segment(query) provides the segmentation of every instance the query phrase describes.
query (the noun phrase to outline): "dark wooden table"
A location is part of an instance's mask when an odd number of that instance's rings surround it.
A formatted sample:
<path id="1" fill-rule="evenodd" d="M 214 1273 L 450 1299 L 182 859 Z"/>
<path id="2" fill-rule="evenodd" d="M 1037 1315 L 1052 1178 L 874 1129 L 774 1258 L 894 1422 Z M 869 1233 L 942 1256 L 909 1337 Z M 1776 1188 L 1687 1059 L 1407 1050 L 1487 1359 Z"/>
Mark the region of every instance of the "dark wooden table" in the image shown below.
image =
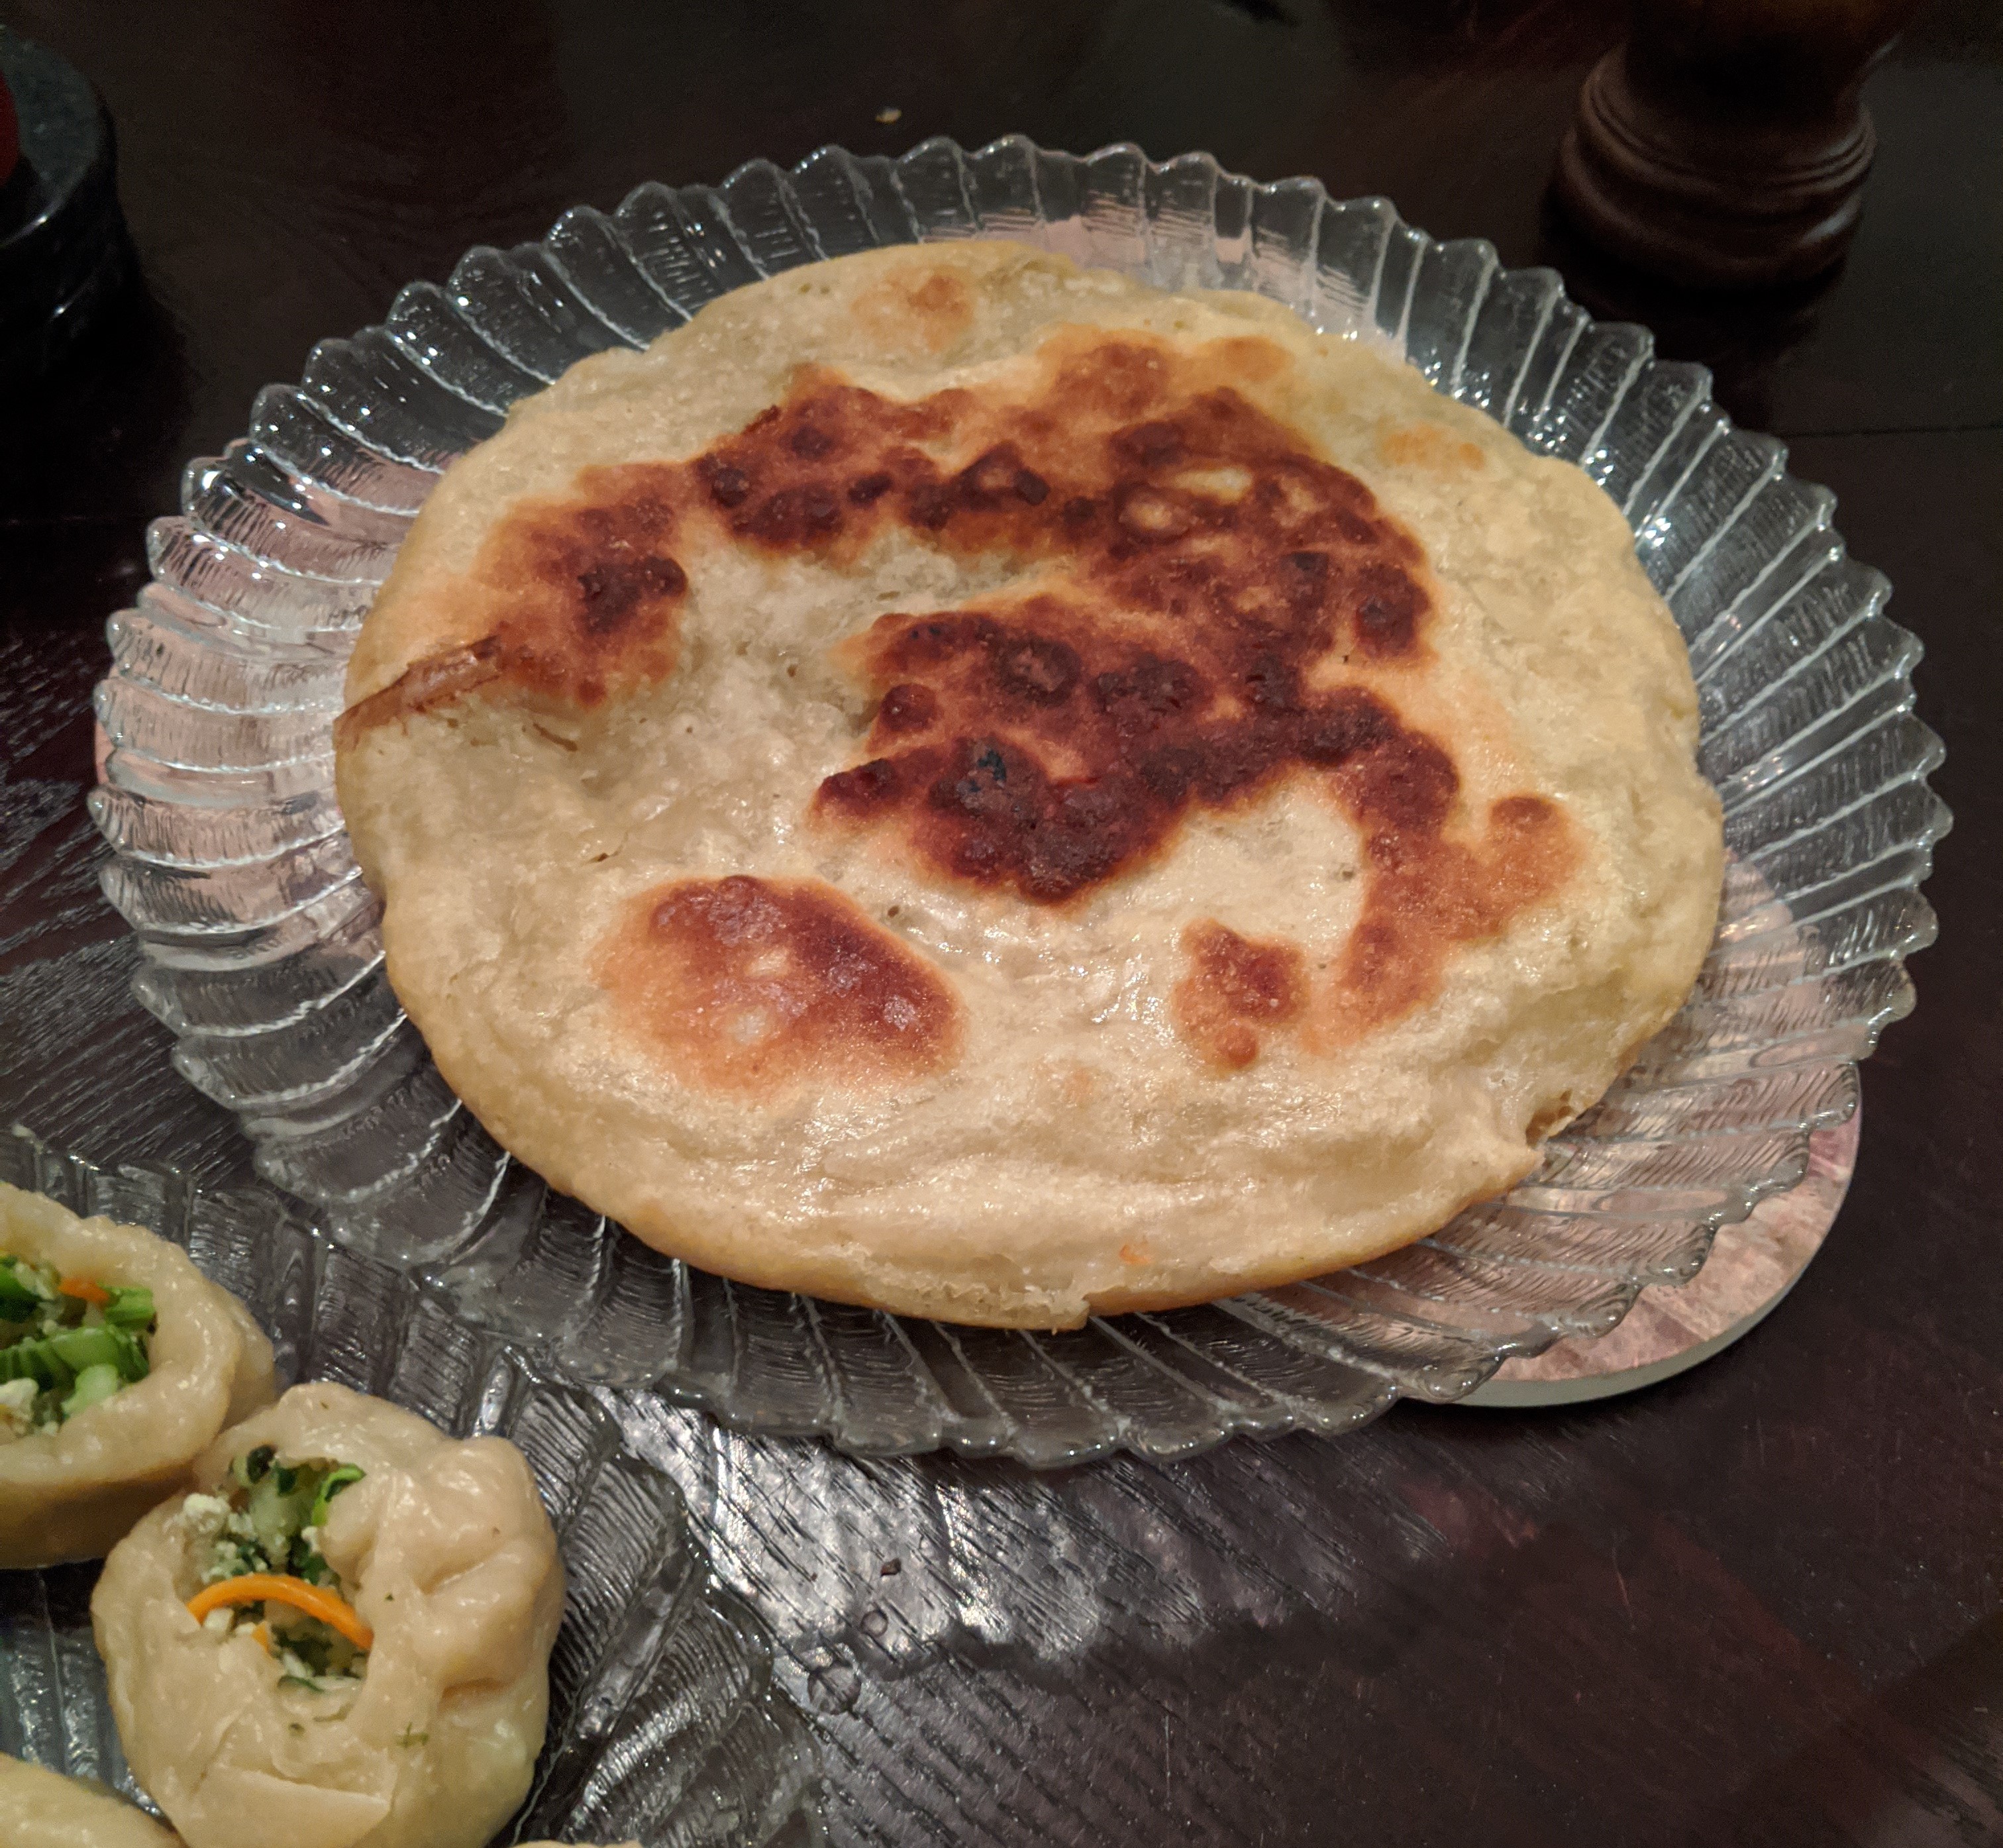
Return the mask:
<path id="1" fill-rule="evenodd" d="M 1593 309 L 1650 322 L 1668 354 L 1713 365 L 1726 409 L 1788 441 L 1797 473 L 1834 487 L 1850 546 L 1897 587 L 1893 614 L 1924 639 L 1920 708 L 1949 746 L 1936 785 L 1959 817 L 1929 889 L 1942 936 L 1916 964 L 1921 1004 L 1866 1067 L 1867 1123 L 1854 1189 L 1829 1245 L 1781 1313 L 1699 1372 L 1632 1399 L 1572 1413 L 1401 1410 L 1341 1445 L 1296 1438 L 1255 1455 L 1305 1484 L 1300 1518 L 1325 1523 L 1340 1572 L 1172 1644 L 1115 1623 L 1075 1651 L 949 1654 L 900 1682 L 904 1730 L 841 1742 L 832 1814 L 844 1840 L 1963 1843 L 2003 1840 L 2003 1266 L 1999 1266 L 2003 725 L 2003 16 L 1991 0 L 1937 0 L 1868 86 L 1882 144 L 1854 252 L 1830 288 L 1781 301 L 1701 303 L 1606 273 L 1547 222 L 1542 187 L 1580 78 L 1620 30 L 1613 8 L 1550 0 L 932 0 L 925 5 L 685 5 L 505 0 L 464 5 L 3 0 L 0 20 L 68 54 L 99 83 L 114 114 L 144 286 L 45 395 L 0 409 L 0 1114 L 101 1162 L 168 1158 L 218 1182 L 245 1178 L 247 1144 L 170 1067 L 168 1036 L 125 995 L 135 953 L 95 886 L 100 848 L 82 810 L 103 620 L 143 582 L 145 522 L 173 507 L 180 465 L 238 433 L 259 386 L 297 376 L 313 341 L 376 320 L 404 281 L 442 277 L 466 246 L 537 236 L 571 203 L 613 204 L 639 180 L 714 180 L 754 155 L 791 162 L 825 141 L 890 152 L 937 132 L 973 144 L 1011 130 L 1077 150 L 1132 138 L 1158 156 L 1197 146 L 1259 177 L 1313 173 L 1339 194 L 1381 191 L 1431 232 L 1490 237 L 1507 263 L 1554 262 Z M 1103 1745 L 1108 1717 L 1140 1702 L 1161 1713 L 1159 1750 Z M 971 1706 L 1013 1716 L 1000 1758 L 958 1750 Z"/>

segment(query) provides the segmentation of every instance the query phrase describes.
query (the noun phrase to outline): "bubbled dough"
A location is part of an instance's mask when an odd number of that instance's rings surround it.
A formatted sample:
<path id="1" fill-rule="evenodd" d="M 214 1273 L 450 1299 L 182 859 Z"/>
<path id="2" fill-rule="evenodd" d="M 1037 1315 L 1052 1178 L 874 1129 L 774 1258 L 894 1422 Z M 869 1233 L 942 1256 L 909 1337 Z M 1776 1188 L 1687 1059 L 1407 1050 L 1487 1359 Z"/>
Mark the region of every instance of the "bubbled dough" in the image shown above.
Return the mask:
<path id="1" fill-rule="evenodd" d="M 480 1848 L 525 1796 L 547 1724 L 548 1657 L 561 1615 L 564 1581 L 553 1531 L 520 1452 L 498 1438 L 453 1441 L 415 1414 L 335 1385 L 296 1386 L 274 1406 L 222 1436 L 196 1462 L 194 1486 L 214 1490 L 239 1454 L 268 1443 L 283 1459 L 340 1458 L 366 1472 L 330 1504 L 323 1549 L 375 1634 L 367 1672 L 344 1719 L 327 1718 L 347 1696 L 281 1689 L 279 1664 L 246 1633 L 218 1639 L 184 1608 L 200 1584 L 175 1504 L 157 1508 L 107 1558 L 91 1608 L 121 1738 L 136 1776 L 194 1848 Z"/>
<path id="2" fill-rule="evenodd" d="M 271 1346 L 241 1302 L 201 1275 L 183 1250 L 145 1230 L 100 1218 L 82 1221 L 51 1200 L 0 1183 L 0 1249 L 106 1284 L 143 1285 L 153 1291 L 157 1315 L 148 1377 L 68 1419 L 52 1434 L 30 1434 L 0 1446 L 0 1569 L 19 1569 L 101 1556 L 149 1509 L 184 1483 L 190 1462 L 223 1428 L 271 1400 L 275 1389 Z"/>
<path id="3" fill-rule="evenodd" d="M 481 698 L 375 727 L 338 754 L 339 792 L 364 875 L 383 896 L 389 975 L 449 1081 L 502 1143 L 551 1180 L 666 1250 L 736 1278 L 954 1321 L 1062 1327 L 1091 1313 L 1204 1300 L 1328 1270 L 1412 1241 L 1529 1171 L 1539 1137 L 1594 1101 L 1688 994 L 1712 934 L 1722 861 L 1718 802 L 1694 767 L 1697 707 L 1684 648 L 1613 505 L 1578 467 L 1533 455 L 1499 424 L 1431 391 L 1420 375 L 1246 293 L 1173 295 L 1005 244 L 979 243 L 848 257 L 728 295 L 644 352 L 600 355 L 513 409 L 505 431 L 453 466 L 421 515 L 364 629 L 347 683 L 351 707 L 474 632 L 460 585 L 495 519 L 524 497 L 561 495 L 587 465 L 693 456 L 784 397 L 796 364 L 820 361 L 879 393 L 907 397 L 1002 376 L 1053 326 L 1080 323 L 1188 344 L 1254 334 L 1286 349 L 1293 365 L 1260 403 L 1360 478 L 1423 544 L 1439 589 L 1428 636 L 1441 669 L 1400 705 L 1452 752 L 1471 801 L 1527 789 L 1559 803 L 1584 844 L 1581 867 L 1557 898 L 1456 952 L 1440 994 L 1406 1017 L 1332 1054 L 1277 1039 L 1246 1069 L 1219 1076 L 1176 1033 L 1170 998 L 1186 966 L 1181 934 L 1199 919 L 1332 954 L 1356 921 L 1359 840 L 1331 803 L 1298 781 L 1248 808 L 1194 815 L 1170 851 L 1058 910 L 962 889 L 807 817 L 820 779 L 852 763 L 869 717 L 829 651 L 886 611 L 951 609 L 995 589 L 1007 571 L 893 536 L 860 581 L 807 560 L 713 547 L 691 564 L 680 666 L 667 682 L 579 714 L 560 746 L 535 711 Z M 707 1090 L 637 1044 L 592 959 L 640 895 L 672 879 L 826 880 L 946 974 L 964 1008 L 963 1051 L 949 1067 L 888 1088 L 827 1087 L 760 1106 Z M 963 323 L 913 330 L 864 306 L 935 273 L 957 278 L 971 299 Z"/>
<path id="4" fill-rule="evenodd" d="M 135 1806 L 113 1793 L 0 1754 L 0 1848 L 180 1848 L 179 1839 Z"/>

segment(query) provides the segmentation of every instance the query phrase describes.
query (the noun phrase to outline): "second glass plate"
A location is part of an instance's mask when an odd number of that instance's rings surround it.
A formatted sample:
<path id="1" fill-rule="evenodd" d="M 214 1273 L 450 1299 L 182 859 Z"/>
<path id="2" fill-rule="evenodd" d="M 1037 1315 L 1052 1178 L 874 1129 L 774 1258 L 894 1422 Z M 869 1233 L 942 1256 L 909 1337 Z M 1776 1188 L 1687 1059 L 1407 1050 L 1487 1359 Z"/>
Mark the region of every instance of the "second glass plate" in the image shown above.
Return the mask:
<path id="1" fill-rule="evenodd" d="M 527 1457 L 560 1539 L 568 1580 L 565 1617 L 551 1658 L 549 1731 L 529 1798 L 502 1840 L 540 1838 L 756 1848 L 806 1848 L 820 1841 L 817 1752 L 804 1717 L 774 1686 L 771 1644 L 759 1619 L 717 1583 L 671 1478 L 632 1454 L 613 1420 L 588 1393 L 539 1380 L 494 1340 L 464 1327 L 395 1270 L 321 1243 L 263 1192 L 199 1193 L 173 1174 L 133 1169 L 112 1174 L 0 1129 L 0 1180 L 49 1195 L 75 1211 L 144 1225 L 184 1246 L 204 1273 L 238 1294 L 273 1339 L 281 1380 L 327 1379 L 397 1401 L 456 1435 L 502 1434 Z M 121 1752 L 87 1609 L 99 1568 L 94 1563 L 0 1575 L 0 1752 L 144 1799 Z"/>
<path id="2" fill-rule="evenodd" d="M 1352 1429 L 1407 1393 L 1452 1400 L 1512 1356 L 1614 1326 L 1642 1287 L 1693 1275 L 1716 1229 L 1802 1175 L 1809 1134 L 1854 1108 L 1857 1062 L 1913 999 L 1902 960 L 1935 931 L 1918 887 L 1948 815 L 1925 784 L 1941 747 L 1911 712 L 1915 640 L 1884 618 L 1885 579 L 1846 557 L 1828 493 L 1789 477 L 1779 444 L 1733 429 L 1699 369 L 1656 362 L 1645 331 L 1592 323 L 1547 271 L 1505 271 L 1484 243 L 1436 243 L 1376 199 L 1336 202 L 1310 180 L 1257 185 L 1196 154 L 1157 166 L 1128 146 L 1080 159 L 1013 138 L 973 153 L 932 141 L 894 162 L 825 149 L 790 173 L 754 162 L 718 188 L 641 186 L 613 213 L 568 211 L 541 243 L 469 253 L 446 285 L 412 285 L 382 325 L 316 348 L 302 383 L 260 393 L 246 437 L 187 471 L 181 512 L 149 533 L 153 582 L 110 625 L 114 665 L 97 699 L 109 752 L 93 812 L 114 851 L 104 886 L 143 944 L 139 998 L 177 1033 L 179 1069 L 241 1118 L 266 1177 L 304 1200 L 341 1244 L 436 1284 L 462 1317 L 522 1343 L 553 1373 L 696 1402 L 744 1431 L 822 1434 L 859 1454 L 953 1448 L 1057 1465 L 1120 1446 L 1166 1458 L 1243 1432 Z M 1372 342 L 1543 452 L 1578 463 L 1614 498 L 1689 644 L 1702 707 L 1701 766 L 1723 796 L 1729 864 L 1718 941 L 1687 1006 L 1599 1107 L 1552 1141 L 1532 1179 L 1403 1252 L 1309 1283 L 1188 1311 L 1104 1319 L 1057 1336 L 960 1329 L 741 1287 L 658 1256 L 512 1162 L 445 1086 L 384 978 L 376 905 L 355 868 L 332 788 L 331 727 L 354 636 L 418 509 L 448 463 L 498 428 L 508 406 L 594 350 L 648 342 L 724 292 L 791 266 L 881 244 L 979 236 L 1015 237 L 1168 286 L 1250 288 L 1290 305 L 1323 331 Z"/>

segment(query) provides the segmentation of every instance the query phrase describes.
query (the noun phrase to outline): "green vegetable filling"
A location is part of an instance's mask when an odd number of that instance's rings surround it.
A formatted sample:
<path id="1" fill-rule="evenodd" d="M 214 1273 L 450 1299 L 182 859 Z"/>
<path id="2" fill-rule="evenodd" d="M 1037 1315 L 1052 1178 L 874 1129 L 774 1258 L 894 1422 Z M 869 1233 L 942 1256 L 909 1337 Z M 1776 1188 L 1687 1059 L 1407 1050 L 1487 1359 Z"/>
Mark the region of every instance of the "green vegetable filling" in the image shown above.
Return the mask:
<path id="1" fill-rule="evenodd" d="M 201 1577 L 205 1585 L 249 1574 L 278 1574 L 333 1591 L 351 1602 L 350 1592 L 319 1550 L 320 1533 L 332 1500 L 365 1475 L 360 1467 L 334 1460 L 281 1463 L 273 1446 L 260 1445 L 236 1458 L 218 1496 L 190 1496 L 184 1505 L 184 1517 L 197 1524 L 208 1542 Z M 322 1692 L 351 1691 L 365 1673 L 368 1657 L 338 1631 L 304 1612 L 271 1599 L 215 1612 L 208 1621 L 216 1626 L 265 1624 L 270 1651 L 285 1670 L 280 1686 L 295 1685 Z"/>
<path id="2" fill-rule="evenodd" d="M 152 1293 L 149 1288 L 64 1280 L 54 1267 L 12 1254 L 0 1253 L 0 1442 L 54 1432 L 69 1417 L 147 1377 L 150 1367 L 149 1342 L 156 1318 Z"/>

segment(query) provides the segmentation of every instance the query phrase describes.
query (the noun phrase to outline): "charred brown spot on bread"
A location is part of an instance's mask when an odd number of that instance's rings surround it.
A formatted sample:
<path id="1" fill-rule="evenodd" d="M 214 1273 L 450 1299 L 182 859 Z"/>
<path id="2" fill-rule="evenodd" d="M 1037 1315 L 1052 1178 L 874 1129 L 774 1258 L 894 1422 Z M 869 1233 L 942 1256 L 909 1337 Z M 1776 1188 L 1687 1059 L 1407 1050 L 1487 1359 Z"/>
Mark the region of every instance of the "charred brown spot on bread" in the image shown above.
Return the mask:
<path id="1" fill-rule="evenodd" d="M 865 1088 L 909 1081 L 949 1066 L 960 1050 L 962 1008 L 949 981 L 935 964 L 875 924 L 838 891 L 818 881 L 778 882 L 742 875 L 680 881 L 651 889 L 634 900 L 595 955 L 595 976 L 614 997 L 621 1025 L 690 1084 L 714 1091 L 769 1101 L 802 1085 L 842 1084 Z"/>
<path id="2" fill-rule="evenodd" d="M 1320 1014 L 1326 1039 L 1403 1012 L 1433 994 L 1452 946 L 1493 934 L 1561 883 L 1571 865 L 1564 817 L 1537 797 L 1507 798 L 1484 822 L 1466 814 L 1459 770 L 1442 743 L 1403 721 L 1389 692 L 1354 683 L 1355 672 L 1423 672 L 1435 599 L 1421 548 L 1368 490 L 1238 390 L 1285 369 L 1285 353 L 1253 337 L 1182 354 L 1146 337 L 1078 329 L 1047 342 L 1041 386 L 1009 403 L 962 392 L 901 406 L 818 374 L 752 439 L 724 447 L 729 465 L 777 494 L 796 484 L 785 435 L 803 419 L 840 425 L 851 470 L 841 532 L 825 542 L 832 556 L 854 557 L 886 526 L 898 525 L 956 554 L 1002 554 L 1043 566 L 1034 591 L 971 608 L 884 617 L 844 653 L 879 700 L 859 762 L 822 783 L 815 811 L 829 823 L 893 830 L 920 860 L 952 879 L 1050 905 L 1069 902 L 1162 851 L 1190 811 L 1250 803 L 1293 777 L 1316 776 L 1365 837 L 1363 915 Z"/>
<path id="3" fill-rule="evenodd" d="M 964 559 L 1001 557 L 1031 572 L 1034 589 L 969 608 L 884 617 L 841 650 L 876 704 L 858 760 L 822 783 L 813 809 L 825 822 L 889 831 L 939 875 L 1044 904 L 1068 903 L 1161 853 L 1191 811 L 1246 805 L 1298 777 L 1318 780 L 1365 837 L 1364 911 L 1326 1013 L 1330 1036 L 1410 1008 L 1433 992 L 1450 945 L 1494 933 L 1566 876 L 1564 818 L 1535 797 L 1508 798 L 1481 822 L 1469 815 L 1450 753 L 1400 718 L 1390 688 L 1428 665 L 1435 590 L 1420 545 L 1358 480 L 1246 394 L 1292 363 L 1277 344 L 1250 335 L 1183 350 L 1151 336 L 1079 327 L 1048 336 L 1017 383 L 893 400 L 821 365 L 799 368 L 786 399 L 689 462 L 586 470 L 570 499 L 523 505 L 488 539 L 471 577 L 494 610 L 481 673 L 426 663 L 342 721 L 348 733 L 379 715 L 494 682 L 585 706 L 673 671 L 687 561 L 725 545 L 861 571 L 872 545 L 893 531 Z M 899 299 L 917 302 L 928 287 L 917 260 Z"/>
<path id="4" fill-rule="evenodd" d="M 1376 823 L 1437 827 L 1457 788 L 1450 760 L 1358 688 L 1310 686 L 1314 670 L 1355 657 L 1382 665 L 1421 665 L 1433 598 L 1420 550 L 1354 476 L 1316 457 L 1306 438 L 1252 404 L 1232 383 L 1270 376 L 1288 362 L 1271 343 L 1242 338 L 1185 355 L 1148 337 L 1073 329 L 1047 342 L 1038 386 L 1013 399 L 959 391 L 898 404 L 823 372 L 803 372 L 788 403 L 697 465 L 750 487 L 726 516 L 732 532 L 778 551 L 812 547 L 849 560 L 891 526 L 963 556 L 1001 554 L 1048 565 L 1038 593 L 989 608 L 883 619 L 851 655 L 879 701 L 862 761 L 825 781 L 816 806 L 827 816 L 896 824 L 940 871 L 1040 902 L 1064 902 L 1159 849 L 1189 808 L 1245 801 L 1301 768 L 1335 769 L 1351 805 Z M 837 432 L 844 475 L 809 478 L 793 434 L 802 427 Z M 809 534 L 786 512 L 817 481 L 832 519 Z"/>
<path id="5" fill-rule="evenodd" d="M 1421 549 L 1354 475 L 1319 459 L 1300 434 L 1256 407 L 1237 390 L 1287 363 L 1271 342 L 1236 338 L 1185 355 L 1146 337 L 1074 329 L 1046 341 L 1035 383 L 1012 395 L 955 389 L 910 403 L 888 399 L 820 366 L 801 369 L 788 400 L 694 462 L 697 503 L 736 540 L 777 554 L 809 550 L 851 567 L 882 532 L 896 528 L 955 554 L 1042 562 L 1091 610 L 1210 631 L 1257 632 L 1300 662 L 1330 654 L 1407 665 L 1422 660 L 1432 597 Z"/>
<path id="6" fill-rule="evenodd" d="M 1282 650 L 1231 634 L 1186 659 L 1162 654 L 1122 631 L 1096 627 L 1090 613 L 1047 596 L 995 610 L 881 618 L 868 639 L 869 671 L 887 683 L 862 764 L 823 781 L 816 806 L 829 819 L 898 823 L 911 847 L 938 868 L 976 884 L 1007 886 L 1031 902 L 1062 903 L 1143 861 L 1164 847 L 1191 809 L 1236 807 L 1303 770 L 1327 773 L 1330 791 L 1362 829 L 1396 839 L 1438 834 L 1454 811 L 1460 782 L 1450 757 L 1374 693 L 1351 684 L 1317 693 L 1302 687 L 1300 667 Z"/>
<path id="7" fill-rule="evenodd" d="M 1560 809 L 1543 797 L 1522 793 L 1490 804 L 1484 829 L 1471 840 L 1452 839 L 1435 828 L 1382 829 L 1365 840 L 1365 858 L 1370 873 L 1361 914 L 1307 1029 L 1311 1043 L 1328 1047 L 1348 1042 L 1429 1001 L 1438 993 L 1447 956 L 1456 946 L 1497 937 L 1515 915 L 1556 893 L 1575 871 L 1579 851 L 1575 833 Z"/>
<path id="8" fill-rule="evenodd" d="M 670 549 L 680 522 L 676 502 L 687 497 L 684 471 L 662 464 L 630 464 L 582 470 L 571 497 L 520 503 L 487 538 L 459 595 L 470 602 L 486 632 L 474 644 L 418 662 L 397 681 L 343 714 L 336 740 L 346 746 L 375 724 L 431 710 L 479 688 L 490 694 L 522 691 L 574 706 L 596 706 L 617 689 L 662 679 L 673 672 L 679 651 L 679 611 L 689 586 L 685 569 Z"/>
<path id="9" fill-rule="evenodd" d="M 1308 997 L 1305 954 L 1291 942 L 1250 940 L 1214 920 L 1206 919 L 1187 927 L 1180 941 L 1189 967 L 1172 994 L 1172 1014 L 1179 1030 L 1208 1063 L 1222 1071 L 1241 1070 L 1257 1060 L 1266 1036 L 1292 1025 L 1302 1015 Z"/>
<path id="10" fill-rule="evenodd" d="M 573 617 L 579 631 L 595 640 L 611 637 L 634 621 L 644 606 L 679 597 L 687 589 L 687 578 L 673 557 L 650 556 L 630 560 L 611 556 L 587 564 L 573 575 L 579 599 Z"/>
<path id="11" fill-rule="evenodd" d="M 678 526 L 679 471 L 635 463 L 582 471 L 574 499 L 529 503 L 516 509 L 488 542 L 474 569 L 475 581 L 495 594 L 502 610 L 491 631 L 512 679 L 586 706 L 603 699 L 611 683 L 658 678 L 672 670 L 677 645 L 676 609 L 688 589 L 686 571 L 669 550 Z"/>
<path id="12" fill-rule="evenodd" d="M 876 721 L 885 730 L 896 734 L 923 730 L 936 718 L 938 704 L 936 696 L 930 688 L 918 683 L 900 683 L 889 688 L 879 704 Z"/>
<path id="13" fill-rule="evenodd" d="M 688 561 L 725 542 L 777 555 L 809 553 L 849 569 L 885 530 L 897 529 L 963 557 L 998 554 L 1047 564 L 1082 609 L 1199 637 L 1208 651 L 1234 634 L 1278 651 L 1299 667 L 1326 655 L 1408 665 L 1422 660 L 1431 598 L 1421 550 L 1353 475 L 1318 459 L 1301 435 L 1252 404 L 1237 389 L 1285 369 L 1287 355 L 1271 342 L 1244 337 L 1182 353 L 1156 339 L 1075 328 L 1045 341 L 1029 389 L 995 393 L 956 387 L 904 402 L 861 388 L 827 367 L 801 367 L 787 398 L 688 463 L 635 463 L 582 470 L 569 496 L 518 504 L 489 535 L 456 595 L 475 606 L 462 623 L 498 646 L 501 683 L 585 705 L 673 672 Z M 936 307 L 963 283 L 940 271 Z"/>
<path id="14" fill-rule="evenodd" d="M 1233 809 L 1297 775 L 1315 774 L 1363 836 L 1365 882 L 1360 918 L 1316 1009 L 1315 1043 L 1333 1046 L 1431 999 L 1455 946 L 1499 934 L 1514 915 L 1556 892 L 1573 869 L 1576 844 L 1561 810 L 1535 794 L 1503 797 L 1480 819 L 1466 815 L 1459 772 L 1438 742 L 1405 722 L 1384 696 L 1353 683 L 1313 692 L 1284 652 L 1243 641 L 1201 651 L 1201 662 L 1162 655 L 1056 599 L 1034 597 L 1009 609 L 883 618 L 867 638 L 870 672 L 890 684 L 865 747 L 875 754 L 821 784 L 816 811 L 829 822 L 895 826 L 924 861 L 960 882 L 1008 889 L 1033 903 L 1064 903 L 1162 851 L 1191 810 Z M 1250 1062 L 1259 1042 L 1246 1022 L 1178 989 L 1177 1022 L 1211 1062 L 1228 1068 Z M 1226 987 L 1224 934 L 1185 945 Z"/>

